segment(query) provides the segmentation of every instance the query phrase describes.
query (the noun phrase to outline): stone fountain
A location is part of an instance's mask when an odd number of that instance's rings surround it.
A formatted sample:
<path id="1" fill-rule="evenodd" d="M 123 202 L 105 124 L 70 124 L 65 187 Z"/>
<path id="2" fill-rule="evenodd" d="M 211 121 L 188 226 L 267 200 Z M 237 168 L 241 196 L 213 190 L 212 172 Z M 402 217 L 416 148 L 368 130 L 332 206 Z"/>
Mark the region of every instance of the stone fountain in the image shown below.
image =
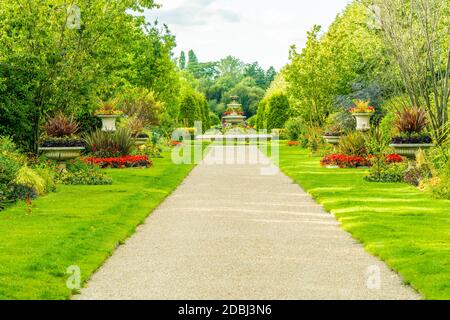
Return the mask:
<path id="1" fill-rule="evenodd" d="M 222 118 L 222 121 L 225 126 L 230 125 L 236 126 L 245 122 L 246 118 L 243 113 L 242 106 L 238 101 L 238 96 L 231 96 L 232 101 L 227 106 L 227 110 Z"/>

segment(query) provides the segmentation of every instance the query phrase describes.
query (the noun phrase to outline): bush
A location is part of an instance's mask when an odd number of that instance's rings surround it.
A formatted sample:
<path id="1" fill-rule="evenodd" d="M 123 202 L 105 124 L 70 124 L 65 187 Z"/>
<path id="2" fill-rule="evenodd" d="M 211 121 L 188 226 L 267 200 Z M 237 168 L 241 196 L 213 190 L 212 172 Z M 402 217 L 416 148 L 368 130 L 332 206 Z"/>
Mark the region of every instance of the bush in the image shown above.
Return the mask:
<path id="1" fill-rule="evenodd" d="M 409 165 L 405 162 L 402 163 L 394 163 L 388 164 L 384 163 L 381 167 L 374 168 L 374 166 L 370 171 L 369 176 L 365 177 L 365 180 L 371 182 L 390 182 L 395 183 L 404 181 L 405 171 Z"/>
<path id="2" fill-rule="evenodd" d="M 212 126 L 220 125 L 221 123 L 221 121 L 219 117 L 216 113 L 212 112 L 210 112 L 210 121 Z"/>
<path id="3" fill-rule="evenodd" d="M 247 120 L 248 125 L 252 127 L 256 127 L 257 123 L 257 116 L 255 115 L 253 116 L 248 119 Z"/>
<path id="4" fill-rule="evenodd" d="M 289 141 L 297 141 L 299 140 L 304 128 L 303 122 L 301 118 L 291 118 L 286 122 L 285 127 L 286 135 Z"/>
<path id="5" fill-rule="evenodd" d="M 9 137 L 0 137 L 0 202 L 4 203 L 8 201 L 9 197 L 10 188 L 20 169 L 25 163 L 25 158 L 17 152 L 15 145 Z"/>
<path id="6" fill-rule="evenodd" d="M 135 147 L 131 132 L 126 128 L 120 128 L 115 132 L 106 132 L 98 130 L 89 134 L 85 136 L 85 139 L 87 146 L 89 152 L 96 157 L 114 157 L 130 155 Z"/>
<path id="7" fill-rule="evenodd" d="M 364 157 L 367 156 L 367 152 L 365 138 L 361 133 L 357 132 L 352 132 L 342 137 L 339 143 L 338 148 L 339 152 L 343 154 L 356 156 L 360 156 Z"/>
<path id="8" fill-rule="evenodd" d="M 91 169 L 75 172 L 68 172 L 63 174 L 61 178 L 62 183 L 66 185 L 111 185 L 113 182 L 111 178 L 99 172 L 93 168 L 89 168 Z"/>
<path id="9" fill-rule="evenodd" d="M 20 168 L 15 179 L 13 183 L 16 185 L 20 185 L 28 187 L 33 189 L 36 191 L 37 195 L 41 195 L 45 194 L 45 190 L 46 184 L 45 180 L 41 177 L 33 170 L 27 166 L 22 166 L 24 167 Z"/>
<path id="10" fill-rule="evenodd" d="M 43 179 L 44 183 L 44 192 L 45 194 L 56 191 L 56 175 L 55 168 L 44 166 L 41 165 L 33 170 Z"/>
<path id="11" fill-rule="evenodd" d="M 320 149 L 324 147 L 323 130 L 322 128 L 318 127 L 307 127 L 304 132 L 304 133 L 301 138 L 301 140 L 302 146 L 307 148 L 311 151 L 312 155 L 316 155 Z"/>
<path id="12" fill-rule="evenodd" d="M 450 200 L 450 176 L 449 172 L 445 173 L 427 180 L 422 181 L 419 186 L 421 190 L 429 192 L 436 198 L 441 199 L 445 199 Z"/>
<path id="13" fill-rule="evenodd" d="M 68 185 L 110 185 L 113 183 L 112 179 L 108 176 L 100 172 L 98 168 L 79 160 L 74 160 L 76 161 L 72 161 L 66 165 L 66 171 L 62 172 L 60 176 L 60 180 L 63 184 Z"/>
<path id="14" fill-rule="evenodd" d="M 38 195 L 37 191 L 33 188 L 25 185 L 13 185 L 11 188 L 9 195 L 9 202 L 12 203 L 21 200 L 32 200 L 37 199 Z"/>
<path id="15" fill-rule="evenodd" d="M 256 123 L 258 131 L 266 128 L 266 120 L 265 118 L 267 102 L 268 101 L 264 100 L 259 103 L 257 111 L 257 123 Z"/>
<path id="16" fill-rule="evenodd" d="M 289 101 L 286 95 L 282 93 L 277 93 L 268 98 L 267 102 L 266 111 L 266 118 L 265 120 L 267 124 L 267 129 L 270 131 L 277 128 L 284 128 L 286 121 L 289 119 L 290 109 Z"/>

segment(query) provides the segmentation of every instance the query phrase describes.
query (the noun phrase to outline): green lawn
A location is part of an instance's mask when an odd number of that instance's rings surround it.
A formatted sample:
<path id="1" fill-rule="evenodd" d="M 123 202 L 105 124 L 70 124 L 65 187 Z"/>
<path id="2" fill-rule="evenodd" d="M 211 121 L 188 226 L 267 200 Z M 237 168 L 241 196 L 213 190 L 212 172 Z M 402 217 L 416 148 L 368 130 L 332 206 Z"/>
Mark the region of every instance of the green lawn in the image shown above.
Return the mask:
<path id="1" fill-rule="evenodd" d="M 365 182 L 363 178 L 367 171 L 359 169 L 326 169 L 321 167 L 319 163 L 320 158 L 309 156 L 309 152 L 298 148 L 281 145 L 280 152 L 280 166 L 283 172 L 290 176 L 340 221 L 345 229 L 365 245 L 366 250 L 379 257 L 402 276 L 406 283 L 410 284 L 427 299 L 450 299 L 450 201 L 433 199 L 428 195 L 407 184 L 373 183 Z"/>
<path id="2" fill-rule="evenodd" d="M 65 273 L 68 266 L 75 265 L 81 267 L 82 281 L 86 281 L 114 250 L 118 244 L 134 233 L 136 226 L 142 223 L 152 210 L 160 204 L 182 181 L 195 165 L 176 165 L 172 163 L 170 154 L 166 152 L 164 159 L 155 159 L 153 168 L 147 169 L 126 169 L 105 171 L 114 178 L 114 184 L 110 186 L 60 186 L 56 192 L 39 199 L 32 203 L 34 207 L 30 213 L 24 204 L 17 204 L 0 213 L 0 299 L 66 299 L 70 297 L 71 292 L 65 284 L 69 275 Z"/>

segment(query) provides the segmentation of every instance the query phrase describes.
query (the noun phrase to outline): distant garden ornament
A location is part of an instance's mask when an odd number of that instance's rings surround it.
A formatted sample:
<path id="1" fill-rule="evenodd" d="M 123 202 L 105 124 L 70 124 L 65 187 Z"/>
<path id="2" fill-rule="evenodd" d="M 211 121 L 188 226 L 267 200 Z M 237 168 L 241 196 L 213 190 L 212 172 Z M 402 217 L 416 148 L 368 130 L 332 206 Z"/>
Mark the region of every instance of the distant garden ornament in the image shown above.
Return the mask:
<path id="1" fill-rule="evenodd" d="M 222 121 L 224 126 L 231 125 L 236 126 L 244 123 L 246 119 L 242 110 L 242 106 L 238 101 L 238 96 L 231 96 L 232 101 L 226 106 L 228 107 L 222 118 Z"/>
<path id="2" fill-rule="evenodd" d="M 96 116 L 102 120 L 102 131 L 109 132 L 116 132 L 116 123 L 117 119 L 123 115 L 122 111 L 117 109 L 117 100 L 110 100 L 108 101 L 100 102 L 100 107 L 95 113 Z"/>
<path id="3" fill-rule="evenodd" d="M 370 102 L 370 100 L 355 100 L 354 102 L 355 106 L 349 109 L 350 113 L 356 118 L 357 125 L 356 130 L 363 132 L 369 131 L 371 127 L 370 124 L 370 119 L 372 115 L 375 111 L 375 107 L 369 106 Z"/>

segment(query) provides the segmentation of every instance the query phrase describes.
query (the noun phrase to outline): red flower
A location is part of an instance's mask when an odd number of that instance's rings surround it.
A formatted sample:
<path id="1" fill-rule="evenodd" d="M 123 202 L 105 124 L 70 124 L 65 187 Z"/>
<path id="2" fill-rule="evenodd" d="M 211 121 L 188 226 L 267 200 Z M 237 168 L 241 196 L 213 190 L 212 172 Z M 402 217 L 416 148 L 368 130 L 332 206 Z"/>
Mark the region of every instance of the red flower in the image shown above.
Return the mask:
<path id="1" fill-rule="evenodd" d="M 149 167 L 153 164 L 151 160 L 146 156 L 125 156 L 118 158 L 85 158 L 84 161 L 93 165 L 97 165 L 102 168 L 106 168 L 110 167 L 112 168 L 135 167 Z"/>
<path id="2" fill-rule="evenodd" d="M 399 163 L 403 162 L 403 158 L 400 155 L 396 154 L 390 154 L 392 155 L 387 155 L 386 158 L 386 162 L 389 163 Z"/>
<path id="3" fill-rule="evenodd" d="M 174 147 L 179 146 L 183 143 L 179 141 L 172 141 L 171 140 L 170 145 Z"/>
<path id="4" fill-rule="evenodd" d="M 299 146 L 300 143 L 297 141 L 289 141 L 288 143 L 287 141 L 287 146 Z"/>
<path id="5" fill-rule="evenodd" d="M 370 162 L 365 158 L 360 156 L 350 156 L 342 154 L 330 154 L 332 155 L 325 156 L 321 161 L 321 165 L 324 166 L 338 166 L 341 168 L 353 168 L 370 166 Z"/>

